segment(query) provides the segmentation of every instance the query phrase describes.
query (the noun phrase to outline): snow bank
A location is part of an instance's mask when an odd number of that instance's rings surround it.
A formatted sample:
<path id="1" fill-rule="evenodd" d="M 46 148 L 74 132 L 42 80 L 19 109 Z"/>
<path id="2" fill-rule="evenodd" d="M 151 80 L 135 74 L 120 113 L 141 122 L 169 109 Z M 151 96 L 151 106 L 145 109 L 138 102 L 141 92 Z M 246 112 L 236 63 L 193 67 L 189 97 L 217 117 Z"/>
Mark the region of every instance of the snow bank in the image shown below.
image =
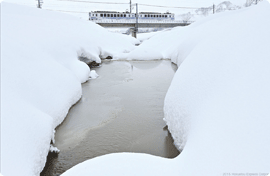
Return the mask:
<path id="1" fill-rule="evenodd" d="M 149 175 L 163 175 L 178 176 L 175 169 L 176 163 L 171 159 L 167 159 L 159 157 L 146 154 L 130 153 L 119 153 L 117 154 L 110 154 L 94 158 L 96 159 L 91 159 L 81 163 L 75 166 L 64 173 L 60 176 L 72 176 L 77 175 L 75 176 L 96 175 L 104 176 L 113 175 L 119 175 L 123 176 L 128 175 L 128 176 Z"/>
<path id="2" fill-rule="evenodd" d="M 206 176 L 229 175 L 265 175 L 269 174 L 270 142 L 269 134 L 270 114 L 269 108 L 270 100 L 270 59 L 270 36 L 269 29 L 270 5 L 266 1 L 256 6 L 241 10 L 214 15 L 185 28 L 176 28 L 169 32 L 164 32 L 154 36 L 142 44 L 126 58 L 130 59 L 139 58 L 147 59 L 143 56 L 156 56 L 151 59 L 166 58 L 172 58 L 179 66 L 165 99 L 165 119 L 177 146 L 183 152 L 176 158 L 171 160 L 140 154 L 111 154 L 86 161 L 74 167 L 63 174 L 64 176 L 75 175 L 113 175 L 175 175 L 192 176 L 199 175 Z"/>
<path id="3" fill-rule="evenodd" d="M 54 132 L 54 128 L 62 122 L 71 106 L 79 100 L 81 96 L 81 84 L 89 79 L 90 69 L 86 64 L 78 60 L 78 55 L 84 55 L 93 61 L 100 62 L 99 56 L 104 57 L 108 55 L 114 56 L 118 52 L 126 52 L 132 50 L 138 41 L 130 37 L 111 33 L 91 22 L 83 21 L 71 16 L 55 12 L 21 6 L 2 2 L 1 8 L 1 170 L 1 174 L 10 176 L 14 175 L 39 175 L 45 164 L 47 155 Z"/>
<path id="4" fill-rule="evenodd" d="M 169 31 L 171 29 L 167 29 L 165 30 L 152 32 L 144 33 L 139 33 L 137 34 L 137 38 L 140 42 L 144 42 L 144 41 L 149 39 L 153 37 L 155 35 L 165 31 Z"/>
<path id="5" fill-rule="evenodd" d="M 155 33 L 147 34 L 140 36 L 139 34 L 139 39 L 144 41 L 140 46 L 133 50 L 129 53 L 121 53 L 116 55 L 113 59 L 120 60 L 151 60 L 166 59 L 170 59 L 174 62 L 179 62 L 179 65 L 183 61 L 185 57 L 189 54 L 193 44 L 189 40 L 195 40 L 191 37 L 194 36 L 197 30 L 196 23 L 189 26 L 183 27 L 177 27 L 170 30 L 166 30 Z M 182 60 L 177 58 L 182 57 Z M 200 23 L 205 23 L 201 21 Z M 201 37 L 197 39 L 198 41 Z"/>
<path id="6" fill-rule="evenodd" d="M 197 31 L 186 32 L 186 36 L 191 36 L 186 45 L 191 46 L 188 50 L 189 54 L 186 56 L 179 53 L 178 60 L 174 60 L 179 64 L 184 59 L 174 77 L 166 96 L 164 109 L 165 113 L 165 120 L 178 148 L 184 150 L 177 159 L 181 168 L 180 174 L 185 175 L 220 175 L 224 173 L 269 173 L 270 143 L 269 135 L 270 113 L 269 109 L 270 101 L 270 59 L 270 34 L 269 30 L 270 26 L 270 6 L 268 2 L 263 2 L 256 6 L 233 12 L 220 14 L 215 18 L 211 17 L 207 22 L 196 24 L 191 28 L 197 28 Z M 196 169 L 192 169 L 191 165 L 196 167 Z"/>
<path id="7" fill-rule="evenodd" d="M 176 27 L 170 30 L 167 30 L 155 33 L 145 34 L 139 34 L 139 39 L 144 41 L 140 46 L 133 50 L 129 53 L 121 53 L 116 55 L 113 59 L 124 60 L 151 60 L 166 59 L 170 59 L 179 66 L 192 51 L 196 46 L 196 45 L 202 41 L 208 40 L 207 38 L 213 35 L 224 35 L 225 30 L 223 30 L 227 25 L 222 22 L 218 23 L 219 20 L 225 16 L 230 17 L 229 24 L 235 26 L 240 21 L 232 20 L 234 15 L 244 11 L 248 11 L 251 7 L 238 10 L 232 11 L 228 11 L 220 13 L 203 18 L 188 26 L 182 27 Z M 218 38 L 223 36 L 218 36 L 217 39 L 218 41 Z M 215 20 L 217 22 L 211 22 Z"/>

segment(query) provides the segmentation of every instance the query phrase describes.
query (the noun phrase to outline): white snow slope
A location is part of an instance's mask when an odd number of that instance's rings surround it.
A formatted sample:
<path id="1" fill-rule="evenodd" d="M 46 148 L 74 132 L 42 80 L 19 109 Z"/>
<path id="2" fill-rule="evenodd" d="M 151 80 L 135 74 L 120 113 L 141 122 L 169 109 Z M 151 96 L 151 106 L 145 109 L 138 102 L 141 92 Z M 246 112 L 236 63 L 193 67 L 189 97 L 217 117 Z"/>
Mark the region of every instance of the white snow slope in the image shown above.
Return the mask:
<path id="1" fill-rule="evenodd" d="M 195 176 L 240 175 L 267 175 L 270 171 L 270 126 L 270 81 L 270 47 L 270 6 L 268 2 L 263 2 L 259 5 L 236 11 L 226 12 L 206 18 L 202 21 L 196 22 L 187 28 L 176 28 L 169 32 L 163 32 L 154 36 L 129 54 L 122 58 L 137 59 L 143 58 L 150 59 L 170 58 L 179 66 L 166 96 L 164 109 L 166 122 L 178 148 L 184 151 L 176 158 L 171 160 L 144 154 L 113 154 L 107 155 L 83 162 L 64 173 L 63 176 L 80 175 L 135 175 L 160 175 Z"/>
<path id="2" fill-rule="evenodd" d="M 111 33 L 91 22 L 86 22 L 75 17 L 55 12 L 48 11 L 1 2 L 1 11 L 1 169 L 1 173 L 6 176 L 16 176 L 20 175 L 24 176 L 39 175 L 45 164 L 53 133 L 54 128 L 62 122 L 71 106 L 79 100 L 81 96 L 81 84 L 89 79 L 90 68 L 84 63 L 78 60 L 78 53 L 100 62 L 99 56 L 113 55 L 119 52 L 126 52 L 135 48 L 134 43 L 139 42 L 131 37 Z"/>
<path id="3" fill-rule="evenodd" d="M 164 109 L 166 121 L 178 148 L 183 149 L 183 151 L 177 159 L 181 167 L 180 172 L 183 175 L 220 175 L 224 173 L 270 173 L 270 164 L 269 160 L 270 156 L 270 108 L 270 52 L 269 48 L 270 44 L 270 6 L 268 2 L 263 2 L 258 5 L 241 10 L 233 12 L 224 13 L 210 19 L 206 22 L 194 25 L 197 29 L 197 33 L 187 33 L 186 35 L 192 36 L 188 43 L 193 46 L 186 58 L 179 55 L 178 59 L 179 63 L 184 60 L 174 77 L 166 96 Z M 190 166 L 197 167 L 191 170 Z"/>

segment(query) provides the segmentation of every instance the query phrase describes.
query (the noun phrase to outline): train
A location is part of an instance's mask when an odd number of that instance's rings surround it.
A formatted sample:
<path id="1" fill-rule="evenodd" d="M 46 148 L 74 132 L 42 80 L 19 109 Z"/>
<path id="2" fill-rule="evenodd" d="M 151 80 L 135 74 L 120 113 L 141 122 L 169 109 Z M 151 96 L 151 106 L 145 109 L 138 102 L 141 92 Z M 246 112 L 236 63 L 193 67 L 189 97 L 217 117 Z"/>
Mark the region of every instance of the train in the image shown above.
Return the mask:
<path id="1" fill-rule="evenodd" d="M 90 21 L 103 20 L 135 20 L 136 18 L 136 13 L 123 12 L 109 11 L 93 11 L 89 12 L 89 19 Z M 138 19 L 141 20 L 149 20 L 167 21 L 171 21 L 175 20 L 175 15 L 172 13 L 166 12 L 166 13 L 148 12 L 141 12 L 139 13 L 138 14 Z"/>

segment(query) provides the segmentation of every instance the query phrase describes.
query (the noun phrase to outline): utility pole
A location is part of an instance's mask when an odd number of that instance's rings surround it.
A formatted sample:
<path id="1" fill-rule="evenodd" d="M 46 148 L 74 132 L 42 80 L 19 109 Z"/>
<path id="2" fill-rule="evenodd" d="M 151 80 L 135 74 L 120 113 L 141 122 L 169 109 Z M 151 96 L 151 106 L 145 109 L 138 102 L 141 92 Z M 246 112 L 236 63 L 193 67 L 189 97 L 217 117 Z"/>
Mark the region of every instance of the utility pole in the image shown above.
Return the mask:
<path id="1" fill-rule="evenodd" d="M 213 15 L 215 12 L 215 4 L 213 4 Z"/>
<path id="2" fill-rule="evenodd" d="M 131 0 L 130 1 L 130 15 L 132 12 L 132 4 Z"/>
<path id="3" fill-rule="evenodd" d="M 40 8 L 42 7 L 43 0 L 37 0 L 38 2 L 37 7 Z"/>
<path id="4" fill-rule="evenodd" d="M 138 26 L 138 3 L 136 3 L 136 20 L 135 33 L 135 38 L 137 38 Z"/>
<path id="5" fill-rule="evenodd" d="M 38 8 L 41 8 L 40 0 L 38 0 Z"/>

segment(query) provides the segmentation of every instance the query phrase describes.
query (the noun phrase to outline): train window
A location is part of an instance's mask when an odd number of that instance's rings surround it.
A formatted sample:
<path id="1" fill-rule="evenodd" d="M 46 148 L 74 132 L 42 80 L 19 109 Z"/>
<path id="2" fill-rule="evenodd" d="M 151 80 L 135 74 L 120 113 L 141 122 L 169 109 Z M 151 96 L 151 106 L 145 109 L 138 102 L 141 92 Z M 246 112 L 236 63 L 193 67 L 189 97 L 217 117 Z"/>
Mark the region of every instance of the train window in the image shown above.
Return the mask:
<path id="1" fill-rule="evenodd" d="M 97 13 L 96 16 L 98 16 Z"/>
<path id="2" fill-rule="evenodd" d="M 100 14 L 101 17 L 103 17 L 103 14 Z"/>
<path id="3" fill-rule="evenodd" d="M 167 15 L 165 15 L 165 18 L 167 18 Z"/>
<path id="4" fill-rule="evenodd" d="M 126 17 L 126 14 L 124 14 L 124 17 Z"/>
<path id="5" fill-rule="evenodd" d="M 116 14 L 114 14 L 114 17 L 116 17 Z"/>
<path id="6" fill-rule="evenodd" d="M 119 14 L 117 14 L 117 17 L 119 17 Z"/>
<path id="7" fill-rule="evenodd" d="M 123 17 L 122 13 L 121 16 L 122 17 Z"/>
<path id="8" fill-rule="evenodd" d="M 162 15 L 159 15 L 159 19 L 161 16 Z"/>

